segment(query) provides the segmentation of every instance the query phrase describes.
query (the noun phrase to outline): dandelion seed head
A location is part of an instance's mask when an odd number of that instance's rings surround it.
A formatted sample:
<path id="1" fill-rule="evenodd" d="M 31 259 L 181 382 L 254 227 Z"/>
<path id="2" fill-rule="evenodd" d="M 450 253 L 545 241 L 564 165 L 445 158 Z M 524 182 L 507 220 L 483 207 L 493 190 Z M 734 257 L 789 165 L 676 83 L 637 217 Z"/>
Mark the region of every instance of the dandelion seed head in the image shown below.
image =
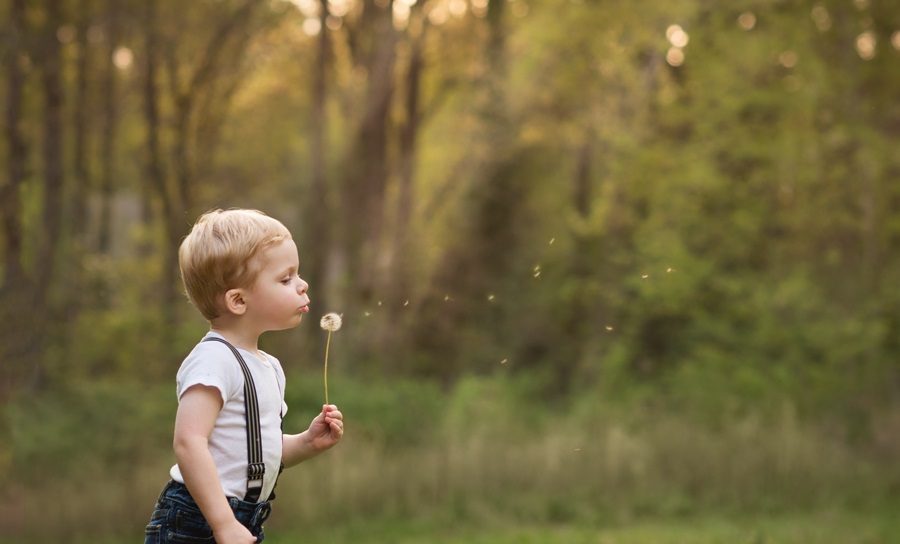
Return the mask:
<path id="1" fill-rule="evenodd" d="M 320 323 L 320 327 L 325 330 L 332 332 L 339 331 L 342 325 L 342 320 L 341 316 L 336 313 L 328 313 L 321 318 Z"/>

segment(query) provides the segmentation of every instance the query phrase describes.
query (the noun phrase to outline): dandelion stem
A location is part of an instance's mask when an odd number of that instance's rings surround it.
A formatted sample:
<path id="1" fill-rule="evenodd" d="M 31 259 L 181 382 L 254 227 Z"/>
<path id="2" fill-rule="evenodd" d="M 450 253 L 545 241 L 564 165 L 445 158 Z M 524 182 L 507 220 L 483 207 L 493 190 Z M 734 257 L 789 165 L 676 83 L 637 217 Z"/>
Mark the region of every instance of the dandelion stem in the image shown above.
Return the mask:
<path id="1" fill-rule="evenodd" d="M 324 372 L 324 388 L 325 404 L 328 405 L 328 382 L 327 378 L 328 362 L 328 356 L 331 337 L 333 331 L 328 331 L 328 335 L 326 343 L 325 357 Z"/>

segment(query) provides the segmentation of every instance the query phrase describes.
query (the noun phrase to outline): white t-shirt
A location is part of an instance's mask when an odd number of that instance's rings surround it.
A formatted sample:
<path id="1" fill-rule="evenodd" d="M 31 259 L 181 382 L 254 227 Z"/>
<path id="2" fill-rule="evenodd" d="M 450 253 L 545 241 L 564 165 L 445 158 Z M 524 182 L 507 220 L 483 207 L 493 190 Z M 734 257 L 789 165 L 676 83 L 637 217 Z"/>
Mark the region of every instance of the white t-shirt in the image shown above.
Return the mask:
<path id="1" fill-rule="evenodd" d="M 222 397 L 223 405 L 209 439 L 209 446 L 225 495 L 243 499 L 247 491 L 247 469 L 248 463 L 246 425 L 244 402 L 244 376 L 236 357 L 226 345 L 217 341 L 199 342 L 182 363 L 176 377 L 178 400 L 191 386 L 199 384 L 215 387 Z M 266 469 L 259 501 L 267 500 L 274 487 L 282 458 L 281 417 L 288 411 L 284 398 L 285 377 L 279 361 L 274 357 L 264 353 L 265 361 L 249 351 L 238 348 L 250 371 L 256 388 L 259 406 L 263 458 Z M 176 482 L 185 483 L 178 464 L 170 469 L 170 475 Z M 205 337 L 222 336 L 210 331 Z"/>

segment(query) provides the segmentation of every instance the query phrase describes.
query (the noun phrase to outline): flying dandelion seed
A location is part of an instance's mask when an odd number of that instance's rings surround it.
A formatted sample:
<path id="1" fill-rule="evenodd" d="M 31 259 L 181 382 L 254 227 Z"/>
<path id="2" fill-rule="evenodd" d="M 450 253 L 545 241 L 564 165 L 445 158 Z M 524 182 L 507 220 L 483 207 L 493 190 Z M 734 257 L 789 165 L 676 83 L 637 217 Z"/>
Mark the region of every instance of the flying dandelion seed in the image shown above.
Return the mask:
<path id="1" fill-rule="evenodd" d="M 409 300 L 405 300 L 403 304 L 404 307 L 407 307 L 409 304 Z"/>
<path id="2" fill-rule="evenodd" d="M 555 241 L 555 237 L 549 240 L 549 245 L 553 245 Z"/>
<path id="3" fill-rule="evenodd" d="M 342 320 L 341 316 L 335 313 L 328 313 L 321 318 L 320 323 L 320 327 L 324 330 L 328 331 L 325 353 L 325 358 L 323 376 L 324 388 L 325 404 L 328 405 L 328 382 L 327 378 L 328 364 L 328 359 L 330 343 L 332 333 L 340 330 L 342 324 Z"/>
<path id="4" fill-rule="evenodd" d="M 642 274 L 641 278 L 643 279 L 647 279 L 649 278 L 649 274 Z"/>
<path id="5" fill-rule="evenodd" d="M 365 317 L 369 317 L 371 315 L 369 311 L 365 311 L 364 314 Z"/>
<path id="6" fill-rule="evenodd" d="M 379 307 L 382 306 L 382 301 L 378 301 L 377 304 Z"/>
<path id="7" fill-rule="evenodd" d="M 666 271 L 667 273 L 671 273 L 675 270 L 671 267 L 668 267 Z"/>
<path id="8" fill-rule="evenodd" d="M 505 358 L 500 361 L 501 366 L 502 365 L 504 365 L 508 363 L 508 359 L 506 358 Z"/>
<path id="9" fill-rule="evenodd" d="M 615 329 L 611 326 L 606 325 L 608 326 L 605 327 L 606 331 L 610 332 L 614 330 Z"/>
<path id="10" fill-rule="evenodd" d="M 444 297 L 444 301 L 446 302 L 450 300 L 450 296 L 449 295 L 445 295 Z"/>
<path id="11" fill-rule="evenodd" d="M 534 278 L 539 278 L 541 274 L 541 271 L 538 270 L 533 274 Z"/>
<path id="12" fill-rule="evenodd" d="M 487 298 L 488 301 L 493 301 L 495 299 L 495 295 L 491 294 L 489 294 Z"/>
<path id="13" fill-rule="evenodd" d="M 572 451 L 577 452 L 581 452 L 582 450 L 582 448 L 576 448 Z"/>

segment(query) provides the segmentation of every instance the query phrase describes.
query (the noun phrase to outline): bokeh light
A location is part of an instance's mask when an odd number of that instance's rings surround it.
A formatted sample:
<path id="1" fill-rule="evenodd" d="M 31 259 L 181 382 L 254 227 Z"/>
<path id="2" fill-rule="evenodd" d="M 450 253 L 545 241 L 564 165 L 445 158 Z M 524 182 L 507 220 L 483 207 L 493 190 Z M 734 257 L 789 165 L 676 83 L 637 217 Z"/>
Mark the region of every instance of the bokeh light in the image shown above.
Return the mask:
<path id="1" fill-rule="evenodd" d="M 337 17 L 343 17 L 347 15 L 350 11 L 352 6 L 351 0 L 328 0 L 329 13 Z"/>
<path id="2" fill-rule="evenodd" d="M 477 17 L 481 18 L 487 16 L 488 0 L 471 0 L 471 9 L 473 14 Z"/>
<path id="3" fill-rule="evenodd" d="M 871 31 L 867 31 L 857 36 L 855 44 L 858 55 L 865 60 L 870 60 L 875 57 L 877 41 L 875 34 Z"/>
<path id="4" fill-rule="evenodd" d="M 76 28 L 72 25 L 61 25 L 57 30 L 56 34 L 58 39 L 60 43 L 67 44 L 73 42 L 77 36 L 77 32 Z"/>
<path id="5" fill-rule="evenodd" d="M 683 48 L 689 43 L 689 35 L 684 31 L 680 25 L 670 25 L 666 31 L 666 37 L 673 46 L 677 48 Z"/>
<path id="6" fill-rule="evenodd" d="M 783 51 L 779 56 L 779 64 L 786 68 L 794 68 L 798 61 L 798 57 L 797 53 L 791 50 Z"/>
<path id="7" fill-rule="evenodd" d="M 816 4 L 811 11 L 811 16 L 815 24 L 820 31 L 824 32 L 830 29 L 832 24 L 831 22 L 831 18 L 826 8 L 820 4 Z"/>
<path id="8" fill-rule="evenodd" d="M 302 25 L 302 29 L 305 34 L 309 36 L 317 36 L 321 30 L 321 22 L 318 18 L 314 18 L 310 17 L 305 19 Z"/>
<path id="9" fill-rule="evenodd" d="M 119 69 L 124 70 L 128 68 L 132 65 L 134 57 L 132 50 L 126 47 L 117 47 L 113 54 L 113 64 Z"/>
<path id="10" fill-rule="evenodd" d="M 684 63 L 685 57 L 684 53 L 682 49 L 677 47 L 670 47 L 666 54 L 666 60 L 668 64 L 674 67 L 679 67 Z"/>

